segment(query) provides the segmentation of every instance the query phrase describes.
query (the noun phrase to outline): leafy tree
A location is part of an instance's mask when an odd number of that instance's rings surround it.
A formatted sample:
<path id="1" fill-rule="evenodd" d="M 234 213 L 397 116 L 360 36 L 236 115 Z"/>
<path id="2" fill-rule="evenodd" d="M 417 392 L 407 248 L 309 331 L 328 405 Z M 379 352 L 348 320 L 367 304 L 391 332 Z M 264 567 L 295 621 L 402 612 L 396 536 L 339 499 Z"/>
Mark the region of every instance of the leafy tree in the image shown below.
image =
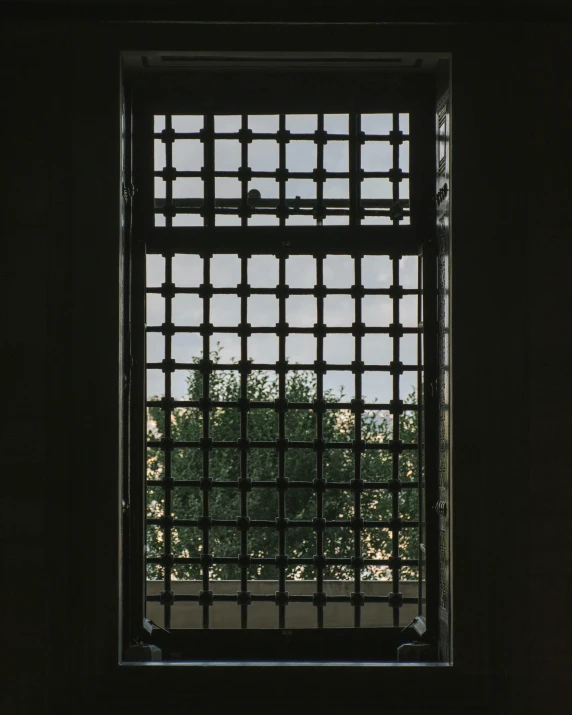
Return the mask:
<path id="1" fill-rule="evenodd" d="M 171 434 L 174 441 L 196 441 L 202 437 L 202 412 L 195 408 L 178 408 L 172 415 Z M 234 408 L 215 408 L 210 414 L 210 433 L 214 441 L 234 441 L 240 437 L 240 412 Z M 289 488 L 285 494 L 286 516 L 291 520 L 310 520 L 316 516 L 316 496 L 312 488 Z M 235 449 L 214 449 L 210 454 L 210 476 L 216 481 L 235 482 L 240 475 L 240 452 Z M 248 456 L 248 476 L 254 481 L 272 481 L 278 476 L 278 455 L 275 449 L 252 448 Z M 316 454 L 312 449 L 289 449 L 285 455 L 286 476 L 292 481 L 312 481 L 315 477 Z M 324 478 L 332 482 L 349 482 L 354 477 L 354 456 L 351 450 L 333 449 L 324 454 Z M 349 411 L 328 409 L 323 416 L 324 437 L 327 441 L 346 442 L 354 439 L 353 416 Z M 202 453 L 196 449 L 175 449 L 172 454 L 172 477 L 176 480 L 196 480 L 202 478 Z M 362 454 L 361 474 L 364 481 L 389 481 L 392 477 L 392 457 L 390 451 L 369 450 Z M 215 518 L 234 519 L 240 513 L 240 493 L 236 487 L 215 488 L 209 494 L 209 513 Z M 194 519 L 201 514 L 203 494 L 198 488 L 176 487 L 172 493 L 172 513 L 175 519 Z M 251 409 L 248 415 L 249 438 L 259 441 L 274 441 L 278 432 L 278 416 L 273 409 Z M 248 512 L 251 519 L 274 519 L 278 512 L 278 491 L 274 488 L 254 488 L 248 493 Z M 310 441 L 315 438 L 316 417 L 312 410 L 287 410 L 285 417 L 286 437 L 291 440 Z M 388 520 L 392 515 L 392 495 L 386 490 L 365 490 L 361 495 L 362 514 L 365 519 Z M 339 520 L 354 516 L 354 495 L 350 490 L 328 489 L 324 496 L 324 518 Z M 252 527 L 248 533 L 248 547 L 251 556 L 272 557 L 278 552 L 278 531 L 270 527 Z M 202 547 L 202 532 L 195 527 L 172 528 L 172 552 L 177 557 L 198 556 Z M 211 375 L 210 390 L 212 400 L 235 401 L 239 398 L 240 378 L 236 371 L 216 371 Z M 216 526 L 210 532 L 210 552 L 217 556 L 237 556 L 240 550 L 240 534 L 236 528 Z M 391 554 L 392 536 L 389 530 L 376 528 L 362 531 L 362 553 L 368 558 L 388 558 Z M 315 376 L 301 371 L 287 374 L 286 395 L 290 402 L 313 402 L 316 389 Z M 316 536 L 312 528 L 290 528 L 286 533 L 287 552 L 290 557 L 312 557 L 316 552 Z M 362 416 L 362 439 L 370 442 L 391 440 L 391 417 L 376 410 Z M 347 527 L 326 529 L 324 539 L 326 556 L 345 557 L 353 556 L 353 532 Z M 248 396 L 253 401 L 272 401 L 278 397 L 277 383 L 270 373 L 253 371 L 249 377 Z M 418 518 L 418 489 L 402 489 L 398 494 L 400 515 L 405 520 Z M 152 519 L 164 514 L 164 492 L 159 482 L 147 488 L 147 515 Z M 399 477 L 404 482 L 417 481 L 417 451 L 403 451 L 399 461 Z M 400 532 L 400 555 L 404 558 L 417 559 L 418 533 L 415 527 Z M 417 442 L 417 412 L 409 411 L 400 416 L 400 435 L 403 442 Z M 148 448 L 148 479 L 161 480 L 163 472 L 163 454 L 160 449 Z M 163 437 L 163 412 L 158 406 L 149 408 L 149 438 L 155 440 Z M 159 556 L 163 550 L 161 527 L 149 526 L 147 537 L 148 555 Z M 191 370 L 187 378 L 188 400 L 198 400 L 202 395 L 202 374 Z M 216 579 L 238 579 L 238 565 L 215 564 L 210 574 Z M 176 564 L 172 571 L 174 579 L 200 578 L 200 566 Z M 315 579 L 314 565 L 298 565 L 287 570 L 287 578 Z M 351 579 L 354 571 L 348 566 L 330 565 L 324 572 L 324 578 Z M 250 577 L 272 579 L 278 576 L 274 565 L 251 566 Z M 363 579 L 384 578 L 390 574 L 385 566 L 371 566 L 363 572 Z M 149 563 L 147 573 L 149 579 L 162 578 L 162 567 Z M 343 401 L 343 392 L 327 391 L 324 398 L 331 403 Z M 416 578 L 417 568 L 403 567 L 402 577 Z M 220 361 L 220 349 L 211 355 L 215 362 Z M 413 392 L 406 402 L 414 402 Z"/>

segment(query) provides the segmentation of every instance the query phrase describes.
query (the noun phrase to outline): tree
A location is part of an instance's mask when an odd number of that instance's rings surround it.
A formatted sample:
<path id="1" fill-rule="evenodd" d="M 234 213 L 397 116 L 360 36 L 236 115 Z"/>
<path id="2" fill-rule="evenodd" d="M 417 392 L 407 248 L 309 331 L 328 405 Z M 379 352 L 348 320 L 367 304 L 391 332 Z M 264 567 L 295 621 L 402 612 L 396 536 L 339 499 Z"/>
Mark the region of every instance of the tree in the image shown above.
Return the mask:
<path id="1" fill-rule="evenodd" d="M 174 441 L 196 441 L 202 437 L 202 412 L 197 408 L 177 408 L 172 415 L 171 434 Z M 235 441 L 240 435 L 240 412 L 234 408 L 215 408 L 210 414 L 210 433 L 214 441 Z M 285 492 L 286 516 L 291 520 L 310 520 L 317 515 L 314 489 L 290 488 Z M 278 474 L 278 455 L 275 449 L 250 449 L 248 457 L 248 475 L 253 482 L 274 480 Z M 354 476 L 354 454 L 349 450 L 326 450 L 324 457 L 324 477 L 330 482 L 349 482 Z M 239 451 L 234 449 L 214 449 L 210 454 L 210 477 L 234 484 L 240 475 Z M 289 449 L 285 455 L 286 475 L 292 481 L 312 481 L 315 476 L 316 453 L 309 449 Z M 172 454 L 172 477 L 176 480 L 199 480 L 202 475 L 202 454 L 199 449 L 175 449 Z M 328 409 L 323 416 L 324 436 L 327 441 L 347 442 L 354 438 L 353 416 L 349 411 Z M 362 456 L 361 476 L 364 481 L 389 481 L 392 477 L 392 457 L 390 451 L 368 450 Z M 202 493 L 198 488 L 176 487 L 172 493 L 172 514 L 175 519 L 195 519 L 202 513 Z M 285 412 L 286 437 L 291 440 L 312 441 L 315 437 L 316 417 L 313 411 L 296 409 Z M 235 488 L 213 488 L 209 493 L 209 512 L 215 518 L 235 518 L 240 512 L 240 491 Z M 249 438 L 259 441 L 276 440 L 278 417 L 273 409 L 251 409 L 248 415 Z M 248 509 L 251 519 L 273 519 L 277 516 L 278 493 L 277 489 L 253 488 L 248 494 Z M 388 490 L 365 490 L 361 496 L 362 514 L 365 519 L 389 520 L 392 515 L 392 497 Z M 327 489 L 324 499 L 324 518 L 347 520 L 354 515 L 354 494 L 349 490 Z M 214 371 L 211 376 L 210 393 L 214 401 L 235 401 L 239 398 L 240 378 L 236 371 Z M 252 556 L 273 557 L 278 551 L 278 531 L 270 527 L 254 527 L 248 531 L 248 548 Z M 197 556 L 201 553 L 202 532 L 195 527 L 172 528 L 172 550 L 175 557 Z M 297 370 L 287 374 L 286 389 L 289 402 L 313 402 L 316 388 L 315 376 Z M 210 532 L 210 552 L 217 556 L 237 556 L 240 550 L 240 534 L 236 528 L 216 526 Z M 369 558 L 388 558 L 391 554 L 392 536 L 389 530 L 376 528 L 362 531 L 362 553 Z M 289 557 L 312 557 L 316 552 L 316 536 L 311 527 L 287 529 L 287 551 Z M 388 442 L 391 438 L 391 416 L 378 411 L 363 414 L 362 440 Z M 347 528 L 326 528 L 324 541 L 326 554 L 332 557 L 353 556 L 353 532 Z M 277 383 L 269 374 L 253 371 L 249 377 L 248 396 L 253 401 L 272 401 L 278 397 Z M 418 489 L 402 489 L 399 493 L 400 516 L 405 520 L 418 518 Z M 151 518 L 162 517 L 164 512 L 163 489 L 159 482 L 147 488 L 147 515 Z M 417 481 L 417 451 L 403 451 L 399 461 L 399 477 L 402 482 Z M 418 559 L 418 530 L 410 527 L 400 533 L 400 555 L 407 559 Z M 417 443 L 417 412 L 409 411 L 400 416 L 400 436 L 403 442 Z M 160 449 L 148 448 L 148 480 L 161 480 L 163 472 L 163 454 Z M 163 436 L 163 412 L 158 406 L 149 408 L 149 439 L 156 440 Z M 149 526 L 147 537 L 148 555 L 159 556 L 163 550 L 161 527 Z M 239 565 L 215 564 L 210 571 L 213 579 L 239 579 Z M 193 370 L 187 376 L 188 400 L 198 400 L 202 395 L 202 374 Z M 193 579 L 201 577 L 199 565 L 177 565 L 171 570 L 175 579 Z M 324 578 L 351 579 L 354 571 L 347 565 L 330 565 L 324 572 Z M 314 565 L 297 565 L 287 570 L 287 578 L 315 578 Z M 273 579 L 278 575 L 274 565 L 252 566 L 250 577 Z M 363 579 L 383 578 L 388 575 L 386 566 L 372 566 L 363 572 Z M 149 563 L 147 573 L 149 579 L 162 578 L 162 566 Z M 342 402 L 343 393 L 325 393 L 326 403 Z M 404 567 L 402 577 L 417 577 L 417 568 Z M 220 349 L 211 354 L 215 363 L 220 361 Z M 415 395 L 411 394 L 406 402 L 414 402 Z"/>

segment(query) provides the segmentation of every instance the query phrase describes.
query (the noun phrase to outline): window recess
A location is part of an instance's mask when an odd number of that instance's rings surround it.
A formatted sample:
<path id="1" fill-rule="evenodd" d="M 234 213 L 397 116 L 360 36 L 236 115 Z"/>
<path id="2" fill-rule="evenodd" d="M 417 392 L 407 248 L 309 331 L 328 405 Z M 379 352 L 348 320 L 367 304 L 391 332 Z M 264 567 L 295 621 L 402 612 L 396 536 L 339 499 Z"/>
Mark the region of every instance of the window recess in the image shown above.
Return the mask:
<path id="1" fill-rule="evenodd" d="M 395 661 L 398 645 L 418 638 L 405 628 L 418 615 L 427 621 L 426 643 L 437 643 L 437 608 L 433 604 L 431 575 L 437 568 L 436 533 L 426 505 L 437 485 L 436 450 L 426 449 L 426 424 L 436 424 L 435 398 L 429 392 L 437 373 L 437 351 L 425 349 L 437 339 L 436 301 L 426 297 L 436 287 L 434 90 L 430 77 L 351 73 L 336 75 L 251 73 L 230 76 L 222 72 L 158 83 L 146 81 L 133 85 L 133 224 L 131 344 L 134 357 L 131 378 L 128 635 L 161 645 L 164 659 L 310 659 Z M 144 617 L 155 624 L 151 634 L 141 631 Z"/>

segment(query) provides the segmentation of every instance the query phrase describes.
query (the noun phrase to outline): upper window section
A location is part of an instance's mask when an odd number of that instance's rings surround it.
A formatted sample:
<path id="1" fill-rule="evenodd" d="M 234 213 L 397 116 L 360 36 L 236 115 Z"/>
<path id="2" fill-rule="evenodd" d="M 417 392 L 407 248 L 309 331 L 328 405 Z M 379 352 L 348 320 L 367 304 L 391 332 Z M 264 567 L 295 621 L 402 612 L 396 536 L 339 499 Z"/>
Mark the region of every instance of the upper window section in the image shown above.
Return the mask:
<path id="1" fill-rule="evenodd" d="M 155 226 L 180 227 L 205 226 L 257 226 L 408 225 L 410 221 L 409 168 L 409 113 L 394 112 L 351 114 L 218 114 L 154 115 L 154 202 Z"/>

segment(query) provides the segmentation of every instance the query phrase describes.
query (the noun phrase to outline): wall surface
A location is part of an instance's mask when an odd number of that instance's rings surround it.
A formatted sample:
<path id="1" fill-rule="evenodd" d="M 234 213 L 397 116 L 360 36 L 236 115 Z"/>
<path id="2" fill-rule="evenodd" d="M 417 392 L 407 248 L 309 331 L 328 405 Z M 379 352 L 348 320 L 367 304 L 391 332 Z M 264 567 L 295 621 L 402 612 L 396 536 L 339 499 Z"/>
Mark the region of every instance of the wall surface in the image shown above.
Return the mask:
<path id="1" fill-rule="evenodd" d="M 453 52 L 453 421 L 455 573 L 465 589 L 454 594 L 460 665 L 472 655 L 484 671 L 486 713 L 566 714 L 571 660 L 572 541 L 569 518 L 572 493 L 570 443 L 572 380 L 570 181 L 572 116 L 570 26 L 553 24 L 378 25 L 317 27 L 196 25 L 179 26 L 49 22 L 27 20 L 4 26 L 2 74 L 4 203 L 0 276 L 4 358 L 2 453 L 3 643 L 7 654 L 2 671 L 3 714 L 36 715 L 59 712 L 149 713 L 144 690 L 115 696 L 104 665 L 117 659 L 117 594 L 106 586 L 116 581 L 118 567 L 119 361 L 119 50 L 155 48 L 428 50 Z M 364 711 L 387 712 L 382 697 L 362 700 Z M 461 533 L 469 539 L 471 559 L 455 536 Z M 332 711 L 337 708 L 334 692 L 321 695 Z M 344 676 L 339 689 L 352 690 L 352 674 Z M 234 690 L 234 709 L 241 711 L 240 690 Z M 467 712 L 442 703 L 440 712 Z M 171 702 L 171 712 L 195 711 Z M 214 714 L 217 700 L 203 693 Z M 471 618 L 486 629 L 473 631 Z"/>

